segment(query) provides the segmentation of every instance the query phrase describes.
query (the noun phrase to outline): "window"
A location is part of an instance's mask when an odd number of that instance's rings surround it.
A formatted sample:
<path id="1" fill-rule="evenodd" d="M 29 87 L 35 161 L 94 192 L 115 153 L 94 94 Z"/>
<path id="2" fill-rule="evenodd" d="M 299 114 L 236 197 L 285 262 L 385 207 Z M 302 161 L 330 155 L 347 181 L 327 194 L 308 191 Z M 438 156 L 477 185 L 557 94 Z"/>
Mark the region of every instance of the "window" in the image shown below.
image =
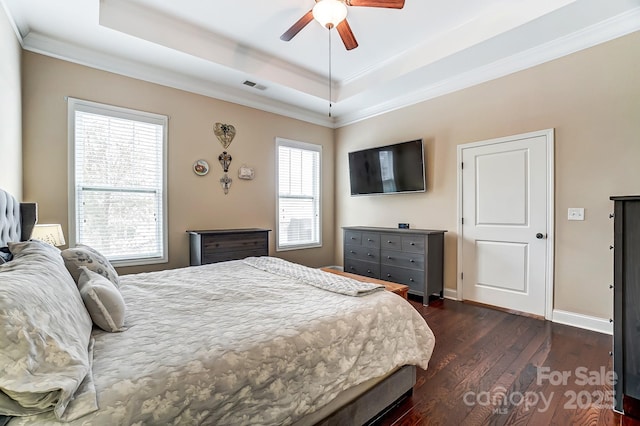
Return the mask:
<path id="1" fill-rule="evenodd" d="M 277 251 L 321 246 L 320 183 L 321 146 L 278 138 L 276 138 L 277 154 L 277 231 L 276 247 Z"/>
<path id="2" fill-rule="evenodd" d="M 166 173 L 166 149 L 168 117 L 149 113 L 69 98 L 68 102 L 70 193 L 70 246 L 79 243 L 89 245 L 103 254 L 117 266 L 125 266 L 167 262 Z"/>

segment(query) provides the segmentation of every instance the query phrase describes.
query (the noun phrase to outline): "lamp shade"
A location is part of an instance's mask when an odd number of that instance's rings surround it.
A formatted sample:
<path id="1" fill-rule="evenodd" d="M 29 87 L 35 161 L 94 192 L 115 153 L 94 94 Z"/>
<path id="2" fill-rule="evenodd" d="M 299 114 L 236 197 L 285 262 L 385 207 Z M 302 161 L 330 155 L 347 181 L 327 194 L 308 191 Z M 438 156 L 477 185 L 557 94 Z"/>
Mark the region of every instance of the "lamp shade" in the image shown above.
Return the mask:
<path id="1" fill-rule="evenodd" d="M 337 0 L 320 0 L 313 6 L 313 16 L 323 27 L 332 28 L 336 26 L 347 17 L 347 8 L 343 1 Z"/>
<path id="2" fill-rule="evenodd" d="M 65 244 L 65 241 L 61 226 L 60 224 L 39 224 L 35 225 L 32 233 L 31 238 L 45 242 L 54 246 L 61 246 Z"/>

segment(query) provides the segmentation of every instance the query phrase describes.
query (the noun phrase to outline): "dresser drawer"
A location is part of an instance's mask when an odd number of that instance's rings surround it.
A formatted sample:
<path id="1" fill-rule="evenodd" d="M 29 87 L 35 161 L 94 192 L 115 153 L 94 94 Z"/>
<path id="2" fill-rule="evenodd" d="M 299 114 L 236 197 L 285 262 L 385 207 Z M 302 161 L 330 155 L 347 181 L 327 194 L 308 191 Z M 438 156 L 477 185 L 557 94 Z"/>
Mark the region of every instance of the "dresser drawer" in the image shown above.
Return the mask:
<path id="1" fill-rule="evenodd" d="M 380 234 L 363 232 L 362 234 L 362 238 L 361 243 L 363 247 L 374 248 L 380 248 Z"/>
<path id="2" fill-rule="evenodd" d="M 345 245 L 345 249 L 344 254 L 345 258 L 348 258 L 372 262 L 379 262 L 379 249 L 352 245 Z"/>
<path id="3" fill-rule="evenodd" d="M 386 234 L 381 234 L 381 249 L 386 250 L 393 250 L 402 251 L 402 243 L 400 235 Z"/>
<path id="4" fill-rule="evenodd" d="M 409 236 L 402 236 L 402 240 L 401 244 L 402 248 L 402 251 L 414 253 L 418 253 L 425 254 L 425 239 L 423 236 L 415 235 L 411 235 Z"/>
<path id="5" fill-rule="evenodd" d="M 362 241 L 362 232 L 357 231 L 353 231 L 347 230 L 344 234 L 344 244 L 353 245 L 361 245 Z"/>
<path id="6" fill-rule="evenodd" d="M 380 278 L 381 279 L 407 285 L 410 287 L 412 293 L 423 295 L 424 293 L 424 272 L 410 269 L 387 265 L 381 265 Z"/>
<path id="7" fill-rule="evenodd" d="M 261 248 L 267 248 L 267 241 L 264 236 L 258 235 L 239 234 L 235 235 L 206 235 L 202 237 L 202 242 L 204 253 L 210 253 L 216 251 L 230 251 L 249 250 Z"/>
<path id="8" fill-rule="evenodd" d="M 240 250 L 236 251 L 214 252 L 205 253 L 202 259 L 202 263 L 205 264 L 234 260 L 244 259 L 248 257 L 255 257 L 266 256 L 265 250 L 261 249 L 255 249 L 253 250 Z"/>
<path id="9" fill-rule="evenodd" d="M 379 263 L 374 263 L 353 259 L 345 258 L 345 262 L 344 271 L 347 272 L 379 279 L 380 277 L 380 267 Z"/>
<path id="10" fill-rule="evenodd" d="M 411 253 L 388 250 L 382 250 L 381 255 L 381 263 L 388 265 L 420 270 L 424 270 L 424 256 L 417 253 Z"/>

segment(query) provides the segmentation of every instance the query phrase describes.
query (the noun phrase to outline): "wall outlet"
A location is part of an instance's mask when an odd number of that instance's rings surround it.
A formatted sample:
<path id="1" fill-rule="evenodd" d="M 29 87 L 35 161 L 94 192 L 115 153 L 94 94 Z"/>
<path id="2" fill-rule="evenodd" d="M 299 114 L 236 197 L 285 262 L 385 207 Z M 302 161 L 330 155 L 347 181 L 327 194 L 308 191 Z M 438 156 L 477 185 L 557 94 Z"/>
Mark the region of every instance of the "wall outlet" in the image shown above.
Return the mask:
<path id="1" fill-rule="evenodd" d="M 409 228 L 409 223 L 399 223 L 398 226 L 399 229 L 409 229 L 410 227 Z"/>
<path id="2" fill-rule="evenodd" d="M 583 221 L 584 219 L 584 208 L 568 208 L 568 220 L 573 221 Z"/>

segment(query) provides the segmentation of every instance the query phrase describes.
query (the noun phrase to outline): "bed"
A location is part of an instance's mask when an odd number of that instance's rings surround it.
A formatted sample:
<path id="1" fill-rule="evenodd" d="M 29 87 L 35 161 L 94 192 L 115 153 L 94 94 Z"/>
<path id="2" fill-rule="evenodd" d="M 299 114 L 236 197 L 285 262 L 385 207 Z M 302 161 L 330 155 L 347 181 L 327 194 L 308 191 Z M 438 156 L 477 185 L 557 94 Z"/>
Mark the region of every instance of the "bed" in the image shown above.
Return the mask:
<path id="1" fill-rule="evenodd" d="M 35 205 L 21 206 L 6 192 L 0 192 L 0 204 L 11 205 L 0 220 L 0 246 L 8 245 L 14 257 L 0 267 L 0 416 L 0 424 L 19 425 L 27 424 L 118 425 L 169 424 L 292 424 L 296 425 L 365 424 L 411 392 L 415 381 L 415 366 L 426 369 L 434 346 L 434 336 L 422 317 L 402 297 L 369 285 L 267 256 L 214 264 L 116 277 L 116 288 L 125 305 L 121 326 L 108 331 L 99 328 L 87 301 L 83 302 L 85 278 L 92 276 L 82 267 L 79 291 L 76 276 L 66 263 L 65 252 L 40 242 L 26 241 L 35 220 Z M 111 272 L 102 269 L 102 281 Z"/>

